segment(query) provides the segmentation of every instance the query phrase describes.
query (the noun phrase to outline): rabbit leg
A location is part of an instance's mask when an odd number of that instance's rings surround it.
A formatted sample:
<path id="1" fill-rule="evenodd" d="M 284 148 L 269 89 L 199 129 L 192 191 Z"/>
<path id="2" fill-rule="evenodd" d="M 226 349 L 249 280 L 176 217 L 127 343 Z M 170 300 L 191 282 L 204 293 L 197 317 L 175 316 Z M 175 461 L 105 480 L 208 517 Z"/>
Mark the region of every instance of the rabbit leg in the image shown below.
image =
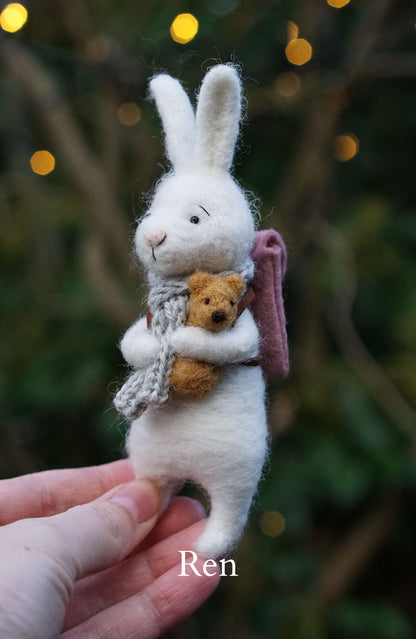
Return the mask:
<path id="1" fill-rule="evenodd" d="M 257 485 L 257 481 L 255 486 L 249 485 L 243 491 L 239 485 L 238 489 L 230 492 L 222 491 L 219 486 L 215 491 L 210 491 L 211 509 L 204 531 L 195 544 L 195 549 L 197 553 L 204 557 L 211 558 L 218 558 L 223 557 L 235 547 L 240 537 L 246 523 L 253 496 Z"/>

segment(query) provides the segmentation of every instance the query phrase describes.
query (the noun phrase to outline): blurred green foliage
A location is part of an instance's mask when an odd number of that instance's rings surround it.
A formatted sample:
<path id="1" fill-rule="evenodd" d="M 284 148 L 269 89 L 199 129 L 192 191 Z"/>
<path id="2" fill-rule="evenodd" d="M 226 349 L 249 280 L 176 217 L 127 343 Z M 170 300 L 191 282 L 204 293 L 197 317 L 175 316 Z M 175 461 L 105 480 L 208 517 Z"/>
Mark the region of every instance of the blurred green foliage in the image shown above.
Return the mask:
<path id="1" fill-rule="evenodd" d="M 414 161 L 416 145 L 415 75 L 416 71 L 415 9 L 413 0 L 352 1 L 342 9 L 333 9 L 323 0 L 215 0 L 211 2 L 141 1 L 34 0 L 28 4 L 29 22 L 16 35 L 1 33 L 0 117 L 1 379 L 0 474 L 4 477 L 50 468 L 107 462 L 122 455 L 125 426 L 112 408 L 111 397 L 126 373 L 116 341 L 144 307 L 143 275 L 133 265 L 131 242 L 135 219 L 146 208 L 143 196 L 162 172 L 163 140 L 154 106 L 146 100 L 148 78 L 161 69 L 179 77 L 193 95 L 206 69 L 217 61 L 240 63 L 248 108 L 233 172 L 242 184 L 261 198 L 262 227 L 275 226 L 283 235 L 288 245 L 289 267 L 285 288 L 292 370 L 288 381 L 269 380 L 271 455 L 246 534 L 236 555 L 239 579 L 226 579 L 212 599 L 193 617 L 171 632 L 171 636 L 301 639 L 410 639 L 415 633 L 414 595 L 416 587 L 415 537 L 416 371 L 416 234 Z M 311 62 L 296 68 L 285 58 L 288 19 L 314 47 Z M 174 16 L 189 10 L 200 20 L 196 38 L 184 46 L 173 42 L 168 31 Z M 340 162 L 332 155 L 337 135 L 352 133 L 359 139 L 359 151 L 350 161 Z M 56 156 L 56 170 L 44 177 L 33 174 L 29 162 L 32 153 L 45 147 Z M 262 533 L 262 514 L 277 510 L 285 517 L 286 530 L 275 539 Z M 142 119 L 131 128 L 120 124 L 117 111 L 126 100 L 138 103 Z M 295 73 L 297 90 L 289 97 L 281 92 L 288 72 Z"/>

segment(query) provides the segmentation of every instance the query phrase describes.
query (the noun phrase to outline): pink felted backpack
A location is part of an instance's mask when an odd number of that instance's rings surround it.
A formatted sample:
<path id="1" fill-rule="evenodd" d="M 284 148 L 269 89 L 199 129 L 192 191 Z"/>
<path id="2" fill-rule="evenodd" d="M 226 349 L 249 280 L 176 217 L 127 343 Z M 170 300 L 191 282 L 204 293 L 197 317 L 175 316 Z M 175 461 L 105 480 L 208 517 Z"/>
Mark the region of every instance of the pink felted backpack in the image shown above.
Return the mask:
<path id="1" fill-rule="evenodd" d="M 271 229 L 256 232 L 253 247 L 250 255 L 255 265 L 254 279 L 251 284 L 254 294 L 254 300 L 249 304 L 261 336 L 260 361 L 262 368 L 266 375 L 285 377 L 289 371 L 288 347 L 285 316 L 282 292 L 282 282 L 286 269 L 286 249 L 283 241 L 279 233 Z"/>

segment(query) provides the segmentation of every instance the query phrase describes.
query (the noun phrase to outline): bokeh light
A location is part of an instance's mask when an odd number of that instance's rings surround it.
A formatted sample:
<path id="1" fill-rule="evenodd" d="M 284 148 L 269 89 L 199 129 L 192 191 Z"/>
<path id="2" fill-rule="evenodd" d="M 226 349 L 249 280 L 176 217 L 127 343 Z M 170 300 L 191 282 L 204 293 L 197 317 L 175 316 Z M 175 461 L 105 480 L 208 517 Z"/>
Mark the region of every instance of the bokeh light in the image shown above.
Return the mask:
<path id="1" fill-rule="evenodd" d="M 276 537 L 283 533 L 285 529 L 286 525 L 285 519 L 281 513 L 277 511 L 267 511 L 260 517 L 260 528 L 263 534 L 269 537 Z"/>
<path id="2" fill-rule="evenodd" d="M 185 44 L 191 41 L 197 34 L 199 25 L 197 19 L 191 13 L 183 13 L 176 16 L 170 27 L 170 33 L 173 40 L 181 44 Z"/>
<path id="3" fill-rule="evenodd" d="M 328 5 L 335 8 L 341 8 L 349 4 L 350 0 L 327 0 Z"/>
<path id="4" fill-rule="evenodd" d="M 339 161 L 345 162 L 350 160 L 358 153 L 359 149 L 359 141 L 357 137 L 351 133 L 336 136 L 334 143 L 333 156 Z"/>
<path id="5" fill-rule="evenodd" d="M 286 56 L 289 62 L 293 64 L 298 66 L 302 65 L 306 63 L 311 59 L 312 55 L 312 47 L 310 43 L 305 39 L 301 38 L 295 38 L 289 42 L 285 50 Z"/>
<path id="6" fill-rule="evenodd" d="M 26 8 L 22 4 L 18 3 L 10 3 L 3 9 L 0 15 L 0 25 L 2 29 L 8 32 L 12 33 L 16 32 L 22 28 L 26 22 L 28 18 L 28 13 Z"/>
<path id="7" fill-rule="evenodd" d="M 140 121 L 141 115 L 141 110 L 139 106 L 134 102 L 126 102 L 121 104 L 117 112 L 118 120 L 119 118 L 120 123 L 126 126 L 132 126 L 136 124 Z"/>
<path id="8" fill-rule="evenodd" d="M 40 150 L 33 154 L 30 160 L 30 164 L 33 171 L 34 172 L 39 175 L 46 175 L 53 171 L 55 167 L 55 158 L 49 151 L 45 150 Z"/>
<path id="9" fill-rule="evenodd" d="M 293 72 L 289 71 L 281 73 L 277 78 L 276 83 L 276 90 L 279 95 L 286 98 L 290 98 L 295 96 L 299 91 L 301 87 L 301 80 L 299 76 Z"/>
<path id="10" fill-rule="evenodd" d="M 287 26 L 287 37 L 289 43 L 292 40 L 297 39 L 299 34 L 299 29 L 297 25 L 292 21 L 288 21 Z"/>

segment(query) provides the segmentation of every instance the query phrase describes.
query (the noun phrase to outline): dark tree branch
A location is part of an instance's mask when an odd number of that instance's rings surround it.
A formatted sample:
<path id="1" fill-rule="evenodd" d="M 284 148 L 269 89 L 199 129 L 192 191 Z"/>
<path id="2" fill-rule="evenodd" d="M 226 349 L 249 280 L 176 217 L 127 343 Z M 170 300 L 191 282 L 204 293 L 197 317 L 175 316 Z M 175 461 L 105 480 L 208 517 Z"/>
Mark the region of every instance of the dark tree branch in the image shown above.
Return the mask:
<path id="1" fill-rule="evenodd" d="M 127 281 L 133 281 L 134 277 L 131 267 L 131 247 L 127 229 L 127 221 L 110 187 L 108 178 L 100 160 L 88 147 L 64 99 L 48 74 L 32 54 L 17 43 L 10 41 L 2 45 L 1 56 L 8 71 L 20 80 L 35 104 L 50 135 L 51 139 L 65 160 L 71 179 L 84 196 L 86 201 L 85 212 L 92 222 L 97 225 L 105 237 L 111 252 L 116 258 Z"/>

